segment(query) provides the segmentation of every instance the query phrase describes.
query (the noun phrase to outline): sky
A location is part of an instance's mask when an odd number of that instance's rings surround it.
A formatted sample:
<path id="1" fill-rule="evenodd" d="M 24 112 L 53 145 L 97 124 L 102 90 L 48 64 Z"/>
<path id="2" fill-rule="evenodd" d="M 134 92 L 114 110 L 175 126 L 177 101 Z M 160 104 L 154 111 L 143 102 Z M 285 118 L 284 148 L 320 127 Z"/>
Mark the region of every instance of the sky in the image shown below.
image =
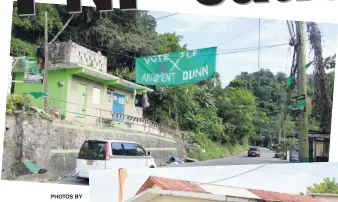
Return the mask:
<path id="1" fill-rule="evenodd" d="M 187 44 L 188 49 L 194 49 L 217 46 L 218 51 L 222 50 L 252 47 L 258 47 L 259 25 L 259 18 L 243 18 L 212 16 L 189 14 L 183 14 L 179 14 L 157 20 L 157 32 L 161 33 L 174 32 L 184 37 L 180 45 Z M 255 72 L 260 68 L 269 69 L 274 73 L 281 71 L 289 75 L 292 55 L 292 48 L 287 45 L 273 48 L 261 49 L 260 51 L 259 68 L 258 65 L 258 50 L 233 54 L 221 54 L 217 55 L 217 71 L 220 73 L 222 82 L 225 86 L 238 75 L 242 72 Z M 260 19 L 260 46 L 267 46 L 288 43 L 289 35 L 286 20 L 278 20 Z M 323 36 L 323 55 L 328 56 L 332 55 L 336 52 L 337 36 L 337 24 L 318 23 Z M 173 13 L 155 12 L 148 13 L 156 18 L 160 18 Z M 313 73 L 313 68 L 308 68 L 308 73 Z M 311 62 L 311 56 L 307 59 Z M 242 37 L 237 37 L 239 35 Z"/>
<path id="2" fill-rule="evenodd" d="M 232 186 L 236 187 L 256 189 L 279 192 L 285 193 L 298 194 L 302 192 L 306 193 L 306 187 L 312 186 L 313 184 L 322 182 L 324 178 L 328 177 L 333 178 L 338 178 L 338 173 L 337 171 L 338 163 L 302 163 L 297 164 L 269 164 L 263 167 L 248 173 L 223 181 L 218 182 L 217 184 Z M 125 182 L 124 189 L 124 201 L 132 197 L 133 197 L 150 175 L 155 176 L 186 180 L 196 182 L 205 183 L 222 179 L 237 175 L 259 167 L 262 165 L 238 165 L 236 166 L 215 166 L 195 167 L 173 168 L 144 169 L 134 170 L 128 170 L 128 176 Z M 115 189 L 111 187 L 113 191 Z"/>

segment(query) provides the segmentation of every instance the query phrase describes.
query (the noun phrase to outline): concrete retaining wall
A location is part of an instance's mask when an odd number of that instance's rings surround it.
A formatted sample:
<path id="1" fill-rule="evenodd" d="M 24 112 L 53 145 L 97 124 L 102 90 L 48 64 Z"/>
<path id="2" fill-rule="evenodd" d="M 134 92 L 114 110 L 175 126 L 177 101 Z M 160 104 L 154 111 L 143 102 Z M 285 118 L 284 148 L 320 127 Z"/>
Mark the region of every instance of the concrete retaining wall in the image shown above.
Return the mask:
<path id="1" fill-rule="evenodd" d="M 169 135 L 156 135 L 138 132 L 107 129 L 97 129 L 88 127 L 78 126 L 50 121 L 23 114 L 19 114 L 15 116 L 6 117 L 6 129 L 4 143 L 2 179 L 10 180 L 15 178 L 23 172 L 19 164 L 24 160 L 29 160 L 37 164 L 40 168 L 44 168 L 48 170 L 48 175 L 54 177 L 59 176 L 66 177 L 74 175 L 75 164 L 79 148 L 85 139 L 118 140 L 134 141 L 139 143 L 144 146 L 146 150 L 151 152 L 151 154 L 155 159 L 158 165 L 163 164 L 172 156 L 176 156 L 185 157 L 185 151 L 182 139 L 179 141 Z"/>

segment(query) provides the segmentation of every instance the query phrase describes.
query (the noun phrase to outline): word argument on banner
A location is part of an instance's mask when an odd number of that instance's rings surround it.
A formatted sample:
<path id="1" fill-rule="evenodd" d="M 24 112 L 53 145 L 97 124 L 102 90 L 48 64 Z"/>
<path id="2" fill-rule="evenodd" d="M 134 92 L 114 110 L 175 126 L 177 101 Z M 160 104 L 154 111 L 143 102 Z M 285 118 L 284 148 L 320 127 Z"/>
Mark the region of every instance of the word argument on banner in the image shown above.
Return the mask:
<path id="1" fill-rule="evenodd" d="M 136 83 L 147 85 L 177 85 L 189 83 L 193 83 L 209 79 L 216 73 L 216 54 L 217 48 L 215 47 L 201 49 L 189 50 L 182 52 L 173 52 L 165 54 L 136 58 Z"/>
<path id="2" fill-rule="evenodd" d="M 51 194 L 51 199 L 58 199 L 62 200 L 67 199 L 82 199 L 82 194 Z"/>
<path id="3" fill-rule="evenodd" d="M 35 2 L 35 0 L 17 0 L 18 14 L 20 16 L 32 16 L 36 15 Z M 108 12 L 113 11 L 113 0 L 93 0 L 94 4 L 95 4 L 97 9 L 101 12 Z M 67 9 L 69 13 L 81 13 L 82 11 L 82 5 L 81 0 L 67 0 Z M 120 3 L 120 9 L 123 10 L 133 9 L 137 9 L 137 0 L 118 0 Z"/>

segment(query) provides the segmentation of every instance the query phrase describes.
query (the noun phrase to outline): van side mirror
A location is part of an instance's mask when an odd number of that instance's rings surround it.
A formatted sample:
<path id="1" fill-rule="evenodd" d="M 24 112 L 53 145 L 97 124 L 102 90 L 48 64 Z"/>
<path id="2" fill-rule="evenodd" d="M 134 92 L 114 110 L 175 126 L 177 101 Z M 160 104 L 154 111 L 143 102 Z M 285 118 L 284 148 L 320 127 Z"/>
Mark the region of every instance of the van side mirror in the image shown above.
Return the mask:
<path id="1" fill-rule="evenodd" d="M 147 155 L 148 156 L 150 156 L 150 152 L 148 150 Z"/>

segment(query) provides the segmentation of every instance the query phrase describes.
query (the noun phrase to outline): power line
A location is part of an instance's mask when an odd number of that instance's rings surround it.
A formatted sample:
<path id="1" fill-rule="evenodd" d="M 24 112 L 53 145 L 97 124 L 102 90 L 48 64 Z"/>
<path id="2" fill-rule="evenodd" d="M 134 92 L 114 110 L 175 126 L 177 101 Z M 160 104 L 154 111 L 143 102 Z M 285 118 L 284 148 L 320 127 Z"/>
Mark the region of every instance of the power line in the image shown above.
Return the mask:
<path id="1" fill-rule="evenodd" d="M 268 164 L 264 164 L 264 165 L 259 166 L 255 168 L 244 172 L 239 174 L 235 175 L 229 177 L 214 181 L 207 183 L 210 184 L 211 184 L 223 181 L 230 179 L 246 174 L 257 170 L 261 168 L 266 166 Z"/>
<path id="2" fill-rule="evenodd" d="M 266 164 L 259 166 L 253 169 L 251 169 L 247 171 L 241 173 L 228 177 L 217 180 L 212 181 L 203 183 L 194 183 L 194 185 L 188 186 L 184 186 L 187 187 L 195 187 L 197 185 L 212 185 L 221 186 L 223 185 L 214 184 L 216 183 L 225 181 L 231 179 L 241 176 L 254 171 L 261 169 L 263 167 L 267 166 L 267 164 Z M 170 188 L 182 188 L 180 187 L 167 187 Z"/>
<path id="3" fill-rule="evenodd" d="M 222 45 L 234 40 L 235 39 L 251 31 L 255 29 L 257 29 L 257 25 L 256 27 L 250 29 L 237 35 L 236 35 L 228 40 L 219 44 L 218 46 Z"/>
<path id="4" fill-rule="evenodd" d="M 260 39 L 261 35 L 261 26 L 260 17 L 259 20 L 258 25 L 259 23 L 258 28 L 259 26 L 258 36 L 258 72 L 260 69 L 260 41 L 261 37 Z"/>
<path id="5" fill-rule="evenodd" d="M 244 52 L 253 51 L 258 49 L 258 47 L 247 47 L 245 48 L 230 49 L 218 50 L 219 51 L 229 51 L 227 52 L 220 52 L 215 54 L 201 55 L 195 57 L 198 57 L 207 56 L 211 55 L 215 55 L 232 54 Z M 94 48 L 98 50 L 106 51 L 106 52 L 130 58 L 135 58 L 135 57 L 119 53 L 109 50 L 88 45 L 75 42 L 77 43 L 77 44 L 85 46 L 85 47 Z M 277 44 L 262 46 L 259 48 L 273 48 L 281 46 L 290 45 L 287 43 L 283 43 L 281 44 Z M 178 57 L 168 57 L 171 58 L 180 58 Z M 143 57 L 148 57 L 146 56 L 145 56 Z"/>
<path id="6" fill-rule="evenodd" d="M 175 13 L 161 17 L 155 19 L 156 21 L 159 20 L 173 16 L 179 14 L 179 12 L 177 12 Z"/>
<path id="7" fill-rule="evenodd" d="M 228 51 L 226 52 L 219 52 L 215 54 L 199 55 L 194 57 L 200 57 L 216 55 L 224 55 L 240 53 L 245 52 L 253 51 L 258 50 L 258 47 L 248 47 L 246 48 L 229 49 L 219 50 L 220 51 Z M 103 51 L 105 51 L 108 53 L 110 53 L 118 55 L 123 57 L 127 57 L 132 59 L 136 59 L 136 57 L 119 53 L 109 50 L 88 45 L 79 43 L 76 42 L 76 43 L 85 47 L 87 47 Z M 265 48 L 267 49 L 272 48 L 288 45 L 288 43 L 283 43 L 285 44 L 278 44 L 263 46 L 260 47 L 260 49 Z M 19 56 L 21 55 L 14 53 L 10 53 L 17 56 Z M 169 58 L 181 58 L 179 57 L 166 57 Z M 142 57 L 146 57 L 148 56 L 144 56 Z M 151 54 L 150 56 L 152 56 Z"/>

